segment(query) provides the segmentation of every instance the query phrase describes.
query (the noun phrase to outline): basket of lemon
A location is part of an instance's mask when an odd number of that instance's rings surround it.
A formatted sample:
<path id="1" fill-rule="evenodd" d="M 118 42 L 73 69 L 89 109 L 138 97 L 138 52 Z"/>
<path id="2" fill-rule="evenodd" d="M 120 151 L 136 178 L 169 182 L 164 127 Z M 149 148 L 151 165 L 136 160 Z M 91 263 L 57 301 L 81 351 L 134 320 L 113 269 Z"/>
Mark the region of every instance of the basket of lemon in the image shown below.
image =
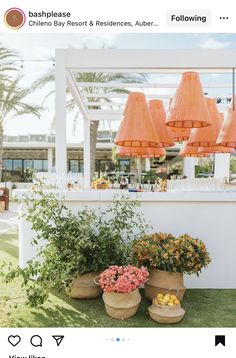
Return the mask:
<path id="1" fill-rule="evenodd" d="M 153 299 L 152 304 L 148 309 L 150 317 L 155 321 L 161 323 L 176 323 L 182 320 L 185 314 L 185 310 L 181 307 L 180 302 L 176 295 L 172 294 L 166 294 L 164 295 L 160 293 Z"/>

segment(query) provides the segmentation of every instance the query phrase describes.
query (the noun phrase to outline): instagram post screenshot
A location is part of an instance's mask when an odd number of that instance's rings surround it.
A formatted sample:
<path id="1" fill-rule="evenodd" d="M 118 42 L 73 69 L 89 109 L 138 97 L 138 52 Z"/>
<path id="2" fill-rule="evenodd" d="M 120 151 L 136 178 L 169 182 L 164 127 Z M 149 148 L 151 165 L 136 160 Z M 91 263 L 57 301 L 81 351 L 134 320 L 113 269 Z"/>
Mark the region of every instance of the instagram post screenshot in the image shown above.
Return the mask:
<path id="1" fill-rule="evenodd" d="M 74 2 L 2 0 L 0 4 L 0 358 L 42 358 L 117 357 L 157 355 L 190 357 L 233 357 L 236 352 L 236 69 L 236 16 L 233 2 L 222 4 L 209 1 L 188 2 L 183 0 L 161 3 L 151 0 L 145 2 L 96 0 Z"/>

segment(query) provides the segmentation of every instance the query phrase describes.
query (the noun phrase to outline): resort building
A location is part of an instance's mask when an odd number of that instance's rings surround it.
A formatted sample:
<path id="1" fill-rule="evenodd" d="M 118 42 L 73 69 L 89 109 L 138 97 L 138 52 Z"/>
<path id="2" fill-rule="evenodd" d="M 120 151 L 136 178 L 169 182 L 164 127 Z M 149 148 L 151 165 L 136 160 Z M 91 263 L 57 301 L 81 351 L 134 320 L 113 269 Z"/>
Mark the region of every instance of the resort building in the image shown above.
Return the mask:
<path id="1" fill-rule="evenodd" d="M 3 176 L 2 181 L 23 182 L 29 182 L 32 178 L 32 172 L 55 172 L 55 138 L 54 134 L 47 135 L 45 134 L 30 134 L 28 135 L 9 136 L 5 135 L 3 145 L 4 149 L 3 160 Z M 115 171 L 119 173 L 135 173 L 137 169 L 135 159 L 126 157 L 122 158 L 114 157 L 113 142 L 116 132 L 104 131 L 98 131 L 95 167 L 96 176 L 100 177 L 104 175 L 109 175 Z M 174 148 L 169 148 L 166 157 L 160 160 L 156 159 L 145 159 L 141 160 L 141 167 L 142 171 L 149 172 L 150 170 L 159 171 L 159 174 L 167 175 L 173 171 L 172 165 L 178 164 L 179 169 L 176 173 L 182 174 L 182 160 L 178 155 L 181 146 L 177 144 Z M 84 164 L 83 157 L 83 143 L 67 143 L 67 166 L 68 172 L 75 173 L 83 173 Z"/>

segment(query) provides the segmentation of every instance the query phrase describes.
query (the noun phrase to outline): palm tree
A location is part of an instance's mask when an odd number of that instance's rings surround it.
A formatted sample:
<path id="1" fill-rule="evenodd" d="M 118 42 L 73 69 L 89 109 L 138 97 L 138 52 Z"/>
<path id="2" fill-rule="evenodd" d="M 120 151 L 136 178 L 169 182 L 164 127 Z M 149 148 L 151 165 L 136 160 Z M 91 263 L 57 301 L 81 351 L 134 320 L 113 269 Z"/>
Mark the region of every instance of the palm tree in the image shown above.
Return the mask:
<path id="1" fill-rule="evenodd" d="M 14 79 L 7 76 L 4 72 L 0 80 L 0 178 L 2 177 L 3 161 L 3 136 L 4 126 L 9 119 L 23 115 L 31 114 L 39 117 L 42 107 L 37 105 L 32 104 L 28 104 L 25 100 L 28 95 L 32 92 L 32 87 L 26 88 L 23 87 L 19 84 L 23 76 L 19 75 Z"/>
<path id="2" fill-rule="evenodd" d="M 3 85 L 3 80 L 10 81 L 9 75 L 11 72 L 15 72 L 19 70 L 14 66 L 14 61 L 17 57 L 17 55 L 12 51 L 0 45 L 0 90 Z"/>
<path id="3" fill-rule="evenodd" d="M 105 95 L 109 93 L 128 93 L 128 90 L 119 88 L 115 88 L 115 84 L 123 82 L 128 83 L 141 83 L 145 80 L 146 76 L 143 74 L 132 74 L 110 73 L 98 73 L 93 72 L 89 73 L 76 73 L 76 82 L 106 83 L 110 82 L 114 83 L 114 88 L 105 88 L 90 86 L 83 88 L 85 92 L 93 95 L 94 96 L 89 98 L 91 102 L 98 102 L 98 105 L 88 106 L 88 109 L 100 109 L 101 101 L 102 100 L 104 104 L 110 101 Z M 90 121 L 90 163 L 90 174 L 92 179 L 94 177 L 97 139 L 98 129 L 99 125 L 99 121 Z M 53 70 L 52 70 L 40 78 L 34 83 L 37 88 L 41 88 L 47 84 L 55 81 L 55 74 Z M 74 99 L 70 97 L 67 101 L 67 109 L 70 111 L 76 110 L 77 112 L 76 117 L 78 114 L 78 108 L 76 103 Z M 45 99 L 56 91 L 53 90 L 48 93 Z M 96 94 L 100 94 L 103 93 L 104 97 L 96 97 Z"/>

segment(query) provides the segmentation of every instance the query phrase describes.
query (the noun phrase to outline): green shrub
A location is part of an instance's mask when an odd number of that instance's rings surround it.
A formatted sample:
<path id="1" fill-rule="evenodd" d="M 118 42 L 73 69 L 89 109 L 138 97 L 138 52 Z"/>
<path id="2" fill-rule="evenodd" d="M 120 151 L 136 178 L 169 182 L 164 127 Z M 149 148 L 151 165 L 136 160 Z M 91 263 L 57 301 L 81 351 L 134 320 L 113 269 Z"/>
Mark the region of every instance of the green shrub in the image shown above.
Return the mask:
<path id="1" fill-rule="evenodd" d="M 124 195 L 114 197 L 113 204 L 102 211 L 85 208 L 75 214 L 63 204 L 63 200 L 51 190 L 45 190 L 42 185 L 35 185 L 30 196 L 25 196 L 24 201 L 25 211 L 24 216 L 30 223 L 36 234 L 32 244 L 40 248 L 35 259 L 29 262 L 25 268 L 15 268 L 9 267 L 7 273 L 3 267 L 1 272 L 5 282 L 10 282 L 16 278 L 22 278 L 22 286 L 25 290 L 29 304 L 34 307 L 44 303 L 47 299 L 51 289 L 61 290 L 68 287 L 74 276 L 92 272 L 102 271 L 111 265 L 126 265 L 129 261 L 131 240 L 144 234 L 148 227 L 142 215 L 137 210 L 139 202 L 129 199 Z"/>

